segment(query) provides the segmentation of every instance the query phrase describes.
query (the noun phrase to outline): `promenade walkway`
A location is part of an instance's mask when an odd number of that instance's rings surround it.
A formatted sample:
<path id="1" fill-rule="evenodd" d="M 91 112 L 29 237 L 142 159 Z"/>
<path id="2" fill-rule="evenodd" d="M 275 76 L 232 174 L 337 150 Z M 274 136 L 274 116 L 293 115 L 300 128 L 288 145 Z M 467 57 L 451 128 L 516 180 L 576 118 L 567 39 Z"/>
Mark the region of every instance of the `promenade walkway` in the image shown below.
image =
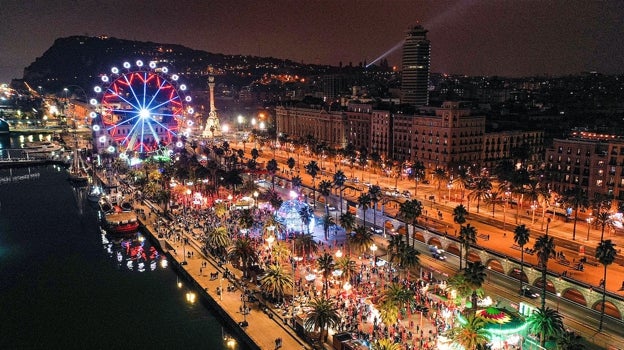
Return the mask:
<path id="1" fill-rule="evenodd" d="M 189 240 L 189 244 L 184 244 L 180 241 L 159 239 L 163 245 L 163 249 L 169 252 L 176 261 L 201 287 L 208 296 L 213 299 L 232 320 L 237 323 L 247 320 L 248 326 L 242 329 L 260 349 L 276 349 L 276 339 L 281 337 L 282 349 L 313 349 L 299 338 L 289 326 L 285 325 L 281 318 L 275 315 L 271 317 L 252 303 L 246 303 L 250 310 L 246 316 L 241 312 L 243 291 L 241 287 L 241 273 L 229 264 L 219 267 L 213 259 L 203 255 L 199 246 L 193 240 Z M 138 208 L 143 209 L 146 214 L 145 218 L 140 218 L 143 225 L 154 237 L 158 238 L 156 226 L 157 216 L 148 205 L 139 204 Z M 235 278 L 228 279 L 222 278 L 226 266 Z M 228 293 L 227 286 L 236 284 L 236 289 Z M 209 276 L 214 273 L 218 273 L 219 278 L 214 279 Z M 220 296 L 216 291 L 219 287 L 223 291 Z M 187 254 L 191 254 L 190 259 Z"/>

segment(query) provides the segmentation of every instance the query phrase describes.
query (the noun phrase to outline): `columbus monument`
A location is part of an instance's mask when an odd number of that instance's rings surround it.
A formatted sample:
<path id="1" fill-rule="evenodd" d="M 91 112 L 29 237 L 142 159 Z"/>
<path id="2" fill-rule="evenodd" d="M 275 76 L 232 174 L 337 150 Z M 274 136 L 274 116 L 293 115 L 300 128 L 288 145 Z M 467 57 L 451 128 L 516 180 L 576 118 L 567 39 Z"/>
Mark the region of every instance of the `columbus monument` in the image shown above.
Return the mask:
<path id="1" fill-rule="evenodd" d="M 222 134 L 221 128 L 217 114 L 217 111 L 215 106 L 214 89 L 215 85 L 214 80 L 214 76 L 210 75 L 208 80 L 210 103 L 210 111 L 208 117 L 206 121 L 205 128 L 202 134 L 203 138 L 212 138 L 221 136 Z"/>

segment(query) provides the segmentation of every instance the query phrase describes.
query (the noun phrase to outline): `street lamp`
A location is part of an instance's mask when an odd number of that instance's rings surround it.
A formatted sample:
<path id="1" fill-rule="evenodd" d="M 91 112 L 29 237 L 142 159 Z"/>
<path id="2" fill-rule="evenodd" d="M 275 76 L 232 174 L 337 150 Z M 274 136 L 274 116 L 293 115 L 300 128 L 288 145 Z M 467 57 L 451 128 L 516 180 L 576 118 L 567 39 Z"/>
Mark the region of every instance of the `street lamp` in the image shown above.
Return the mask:
<path id="1" fill-rule="evenodd" d="M 590 227 L 593 220 L 593 217 L 590 215 L 591 216 L 586 219 L 587 225 L 587 236 L 586 240 L 587 242 L 590 238 Z"/>
<path id="2" fill-rule="evenodd" d="M 242 327 L 246 327 L 248 324 L 246 319 L 247 311 L 246 305 L 247 297 L 247 290 L 244 286 L 242 299 L 243 301 L 243 307 L 242 311 L 243 315 L 243 321 L 241 324 Z"/>
<path id="3" fill-rule="evenodd" d="M 258 206 L 257 199 L 259 194 L 258 191 L 254 191 L 253 195 L 254 197 L 254 204 L 257 209 Z"/>
<path id="4" fill-rule="evenodd" d="M 232 196 L 230 193 L 227 198 L 228 200 L 228 210 L 231 210 L 232 202 L 233 197 Z"/>
<path id="5" fill-rule="evenodd" d="M 238 115 L 237 119 L 238 123 L 238 129 L 239 131 L 242 130 L 242 126 L 244 119 L 245 118 L 241 115 Z"/>
<path id="6" fill-rule="evenodd" d="M 557 299 L 557 305 L 556 310 L 558 313 L 559 309 L 559 306 L 561 294 L 562 293 L 558 292 L 556 293 Z"/>
<path id="7" fill-rule="evenodd" d="M 373 243 L 370 247 L 370 249 L 373 255 L 373 262 L 375 265 L 376 261 L 376 252 L 378 249 L 378 247 Z"/>
<path id="8" fill-rule="evenodd" d="M 342 251 L 339 249 L 338 249 L 335 254 L 336 258 L 341 258 L 343 255 Z"/>
<path id="9" fill-rule="evenodd" d="M 531 205 L 532 215 L 532 225 L 534 225 L 535 217 L 535 211 L 537 207 L 536 203 Z"/>

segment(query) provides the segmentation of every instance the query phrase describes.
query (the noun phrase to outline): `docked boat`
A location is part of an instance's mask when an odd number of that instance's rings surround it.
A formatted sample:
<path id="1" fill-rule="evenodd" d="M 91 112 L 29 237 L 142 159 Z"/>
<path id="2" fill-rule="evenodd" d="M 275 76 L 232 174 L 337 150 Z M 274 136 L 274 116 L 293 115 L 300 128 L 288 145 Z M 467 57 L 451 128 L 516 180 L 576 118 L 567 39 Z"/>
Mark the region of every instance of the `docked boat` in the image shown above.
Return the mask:
<path id="1" fill-rule="evenodd" d="M 140 224 L 137 216 L 132 210 L 130 203 L 124 200 L 119 206 L 113 205 L 103 198 L 100 202 L 100 208 L 103 214 L 102 218 L 104 229 L 109 233 L 123 235 L 135 233 L 139 228 Z"/>
<path id="2" fill-rule="evenodd" d="M 98 185 L 93 184 L 89 186 L 89 189 L 87 194 L 87 198 L 90 202 L 94 203 L 98 203 L 103 193 L 102 187 Z"/>
<path id="3" fill-rule="evenodd" d="M 88 182 L 89 178 L 89 173 L 86 164 L 79 153 L 77 148 L 74 148 L 72 155 L 72 161 L 69 167 L 68 171 L 69 175 L 68 174 L 69 180 L 75 183 L 84 183 Z"/>
<path id="4" fill-rule="evenodd" d="M 38 142 L 29 142 L 25 143 L 23 148 L 25 152 L 32 154 L 43 153 L 50 153 L 62 150 L 64 148 L 59 144 L 54 142 L 44 141 L 40 141 Z"/>

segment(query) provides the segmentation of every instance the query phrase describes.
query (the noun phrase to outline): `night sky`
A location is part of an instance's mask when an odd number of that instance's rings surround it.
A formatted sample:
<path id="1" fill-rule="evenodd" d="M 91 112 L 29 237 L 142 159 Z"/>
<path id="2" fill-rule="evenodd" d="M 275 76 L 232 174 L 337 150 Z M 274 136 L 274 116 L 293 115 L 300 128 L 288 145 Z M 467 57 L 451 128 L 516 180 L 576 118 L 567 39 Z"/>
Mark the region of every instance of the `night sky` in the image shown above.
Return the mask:
<path id="1" fill-rule="evenodd" d="M 429 30 L 428 38 L 432 41 L 432 72 L 511 76 L 574 74 L 584 71 L 596 71 L 608 74 L 624 73 L 624 2 L 620 0 L 601 1 L 585 0 L 546 1 L 502 0 L 469 1 L 363 0 L 348 1 L 286 0 L 148 0 L 0 0 L 0 82 L 7 82 L 12 78 L 21 78 L 23 69 L 48 49 L 56 38 L 74 35 L 105 35 L 125 39 L 180 44 L 196 49 L 217 53 L 269 56 L 311 63 L 329 64 L 371 62 L 400 42 L 409 26 L 419 23 Z M 400 48 L 387 57 L 391 65 L 400 65 Z"/>

